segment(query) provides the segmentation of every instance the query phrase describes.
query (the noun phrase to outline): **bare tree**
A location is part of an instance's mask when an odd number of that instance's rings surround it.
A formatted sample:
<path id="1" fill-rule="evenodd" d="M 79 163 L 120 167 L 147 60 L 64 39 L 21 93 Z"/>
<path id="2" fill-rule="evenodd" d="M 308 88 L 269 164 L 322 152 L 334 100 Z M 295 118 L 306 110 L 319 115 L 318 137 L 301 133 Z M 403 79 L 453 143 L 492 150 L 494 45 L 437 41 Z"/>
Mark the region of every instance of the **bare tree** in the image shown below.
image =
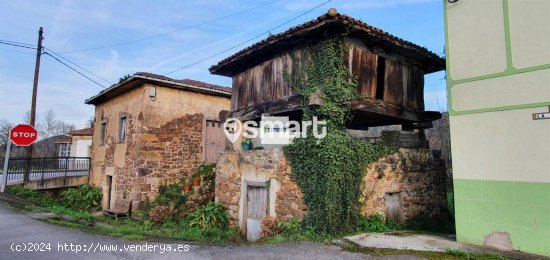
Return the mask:
<path id="1" fill-rule="evenodd" d="M 1 147 L 5 148 L 9 136 L 9 132 L 12 127 L 15 126 L 8 121 L 4 119 L 0 119 L 0 147 Z"/>
<path id="2" fill-rule="evenodd" d="M 57 121 L 53 132 L 53 135 L 66 135 L 68 132 L 73 131 L 76 129 L 75 125 L 71 123 L 61 122 L 63 121 Z"/>
<path id="3" fill-rule="evenodd" d="M 87 126 L 85 127 L 93 128 L 94 126 L 95 121 L 95 117 L 90 117 L 88 121 L 87 122 Z"/>
<path id="4" fill-rule="evenodd" d="M 43 136 L 43 138 L 48 138 L 54 135 L 54 133 L 59 123 L 55 118 L 55 114 L 52 109 L 49 109 L 43 116 L 43 120 L 41 132 Z"/>
<path id="5" fill-rule="evenodd" d="M 38 127 L 41 135 L 42 139 L 46 139 L 54 136 L 61 135 L 65 135 L 69 132 L 75 130 L 75 125 L 71 123 L 64 122 L 56 119 L 55 113 L 52 109 L 48 109 L 43 115 L 41 122 Z"/>
<path id="6" fill-rule="evenodd" d="M 28 110 L 23 117 L 23 122 L 27 124 L 30 124 L 31 114 L 30 110 L 29 112 Z"/>

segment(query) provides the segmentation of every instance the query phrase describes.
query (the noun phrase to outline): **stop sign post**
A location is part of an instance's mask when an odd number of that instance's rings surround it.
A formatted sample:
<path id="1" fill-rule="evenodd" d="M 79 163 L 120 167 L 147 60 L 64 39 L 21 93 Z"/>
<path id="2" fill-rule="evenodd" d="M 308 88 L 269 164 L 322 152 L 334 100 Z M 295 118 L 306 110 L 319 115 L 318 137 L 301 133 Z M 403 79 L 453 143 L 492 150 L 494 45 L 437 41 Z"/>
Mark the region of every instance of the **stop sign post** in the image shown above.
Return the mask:
<path id="1" fill-rule="evenodd" d="M 37 130 L 31 125 L 27 124 L 20 124 L 10 130 L 8 139 L 7 144 L 5 157 L 3 171 L 2 179 L 0 183 L 0 192 L 4 192 L 5 186 L 6 188 L 7 173 L 9 161 L 9 157 L 11 148 L 11 142 L 18 146 L 29 146 L 37 140 L 38 134 Z"/>

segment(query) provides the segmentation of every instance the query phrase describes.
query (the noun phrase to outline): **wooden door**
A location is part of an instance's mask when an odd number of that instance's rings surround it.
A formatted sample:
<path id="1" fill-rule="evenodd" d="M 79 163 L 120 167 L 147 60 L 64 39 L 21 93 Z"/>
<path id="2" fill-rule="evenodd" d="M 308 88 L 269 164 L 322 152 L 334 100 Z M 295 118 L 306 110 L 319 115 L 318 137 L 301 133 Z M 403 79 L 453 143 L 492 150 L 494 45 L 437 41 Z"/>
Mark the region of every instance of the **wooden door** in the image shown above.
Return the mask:
<path id="1" fill-rule="evenodd" d="M 267 209 L 268 205 L 267 200 L 267 187 L 248 186 L 247 191 L 246 218 L 246 226 L 247 240 L 252 241 L 259 239 L 259 235 L 261 230 L 260 225 L 261 221 L 267 214 Z"/>
<path id="2" fill-rule="evenodd" d="M 395 223 L 402 224 L 401 221 L 401 202 L 400 197 L 401 197 L 399 192 L 395 192 L 397 193 L 386 193 L 385 198 L 385 211 L 386 219 L 389 220 L 393 221 Z"/>
<path id="3" fill-rule="evenodd" d="M 207 120 L 206 123 L 205 151 L 205 163 L 216 163 L 218 158 L 225 150 L 226 138 L 223 129 L 223 122 Z"/>

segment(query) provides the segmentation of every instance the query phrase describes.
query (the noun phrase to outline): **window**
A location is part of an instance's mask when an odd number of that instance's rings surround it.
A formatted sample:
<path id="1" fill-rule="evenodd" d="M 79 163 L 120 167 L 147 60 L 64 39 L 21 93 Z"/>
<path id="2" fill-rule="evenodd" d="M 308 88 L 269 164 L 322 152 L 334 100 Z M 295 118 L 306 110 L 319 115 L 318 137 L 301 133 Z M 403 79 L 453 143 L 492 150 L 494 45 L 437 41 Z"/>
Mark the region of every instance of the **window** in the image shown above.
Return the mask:
<path id="1" fill-rule="evenodd" d="M 59 157 L 70 157 L 71 144 L 69 143 L 61 143 L 59 146 Z"/>
<path id="2" fill-rule="evenodd" d="M 103 145 L 105 144 L 106 138 L 107 124 L 106 122 L 102 122 L 101 125 L 100 140 L 100 144 Z"/>
<path id="3" fill-rule="evenodd" d="M 121 143 L 125 142 L 126 138 L 127 126 L 127 117 L 125 116 L 121 116 L 119 122 L 118 140 L 119 143 Z"/>
<path id="4" fill-rule="evenodd" d="M 377 65 L 377 81 L 376 94 L 375 98 L 383 100 L 384 96 L 384 92 L 385 74 L 385 59 L 384 57 L 378 56 Z"/>

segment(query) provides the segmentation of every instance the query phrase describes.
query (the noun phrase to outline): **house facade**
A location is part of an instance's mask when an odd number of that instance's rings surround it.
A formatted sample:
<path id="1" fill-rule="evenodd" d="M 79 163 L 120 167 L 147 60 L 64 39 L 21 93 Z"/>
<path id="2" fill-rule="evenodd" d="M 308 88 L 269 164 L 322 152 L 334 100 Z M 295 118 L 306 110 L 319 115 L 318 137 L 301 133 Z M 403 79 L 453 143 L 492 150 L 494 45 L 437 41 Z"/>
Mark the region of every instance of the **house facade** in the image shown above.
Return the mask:
<path id="1" fill-rule="evenodd" d="M 185 177 L 190 177 L 202 163 L 216 161 L 217 157 L 225 148 L 225 140 L 217 137 L 223 136 L 222 124 L 219 120 L 219 112 L 229 108 L 231 89 L 194 80 L 177 80 L 154 74 L 140 72 L 87 100 L 87 104 L 95 105 L 95 117 L 92 146 L 92 165 L 91 184 L 102 187 L 104 195 L 102 208 L 111 208 L 117 199 L 130 199 L 134 210 L 158 196 L 160 186 L 176 182 Z"/>
<path id="2" fill-rule="evenodd" d="M 342 60 L 350 73 L 350 78 L 357 80 L 357 92 L 361 98 L 350 103 L 353 117 L 347 128 L 363 130 L 373 126 L 390 125 L 400 125 L 408 131 L 417 131 L 420 137 L 423 129 L 431 127 L 431 122 L 441 117 L 441 113 L 424 110 L 424 75 L 445 69 L 445 61 L 427 49 L 391 35 L 354 18 L 340 14 L 331 8 L 328 13 L 308 22 L 291 28 L 287 31 L 269 37 L 221 61 L 210 68 L 212 74 L 233 77 L 231 109 L 223 113 L 226 117 L 247 120 L 259 120 L 264 116 L 285 116 L 301 122 L 303 98 L 295 92 L 287 81 L 299 73 L 297 68 L 309 56 L 308 47 L 327 39 L 342 37 L 345 50 Z M 228 207 L 233 225 L 238 225 L 251 241 L 257 239 L 261 219 L 267 216 L 286 218 L 295 217 L 301 218 L 307 210 L 303 202 L 303 195 L 296 183 L 290 177 L 292 171 L 280 146 L 257 151 L 241 151 L 237 145 L 235 150 L 224 154 L 218 161 L 216 173 L 216 200 Z M 440 216 L 446 209 L 445 165 L 433 158 L 424 145 L 384 158 L 368 167 L 365 177 L 361 212 L 366 215 L 379 213 L 401 224 L 420 215 L 430 217 Z M 390 214 L 390 208 L 396 208 L 395 213 Z"/>
<path id="3" fill-rule="evenodd" d="M 72 131 L 68 133 L 71 137 L 71 144 L 69 153 L 70 157 L 91 157 L 91 149 L 93 133 L 94 130 L 91 126 L 90 128 L 86 128 Z"/>
<path id="4" fill-rule="evenodd" d="M 480 1 L 472 0 L 460 0 L 453 3 L 444 2 L 447 56 L 447 74 L 456 220 L 457 241 L 496 247 L 506 250 L 517 250 L 550 256 L 550 119 L 550 22 L 550 1 L 494 0 Z"/>

